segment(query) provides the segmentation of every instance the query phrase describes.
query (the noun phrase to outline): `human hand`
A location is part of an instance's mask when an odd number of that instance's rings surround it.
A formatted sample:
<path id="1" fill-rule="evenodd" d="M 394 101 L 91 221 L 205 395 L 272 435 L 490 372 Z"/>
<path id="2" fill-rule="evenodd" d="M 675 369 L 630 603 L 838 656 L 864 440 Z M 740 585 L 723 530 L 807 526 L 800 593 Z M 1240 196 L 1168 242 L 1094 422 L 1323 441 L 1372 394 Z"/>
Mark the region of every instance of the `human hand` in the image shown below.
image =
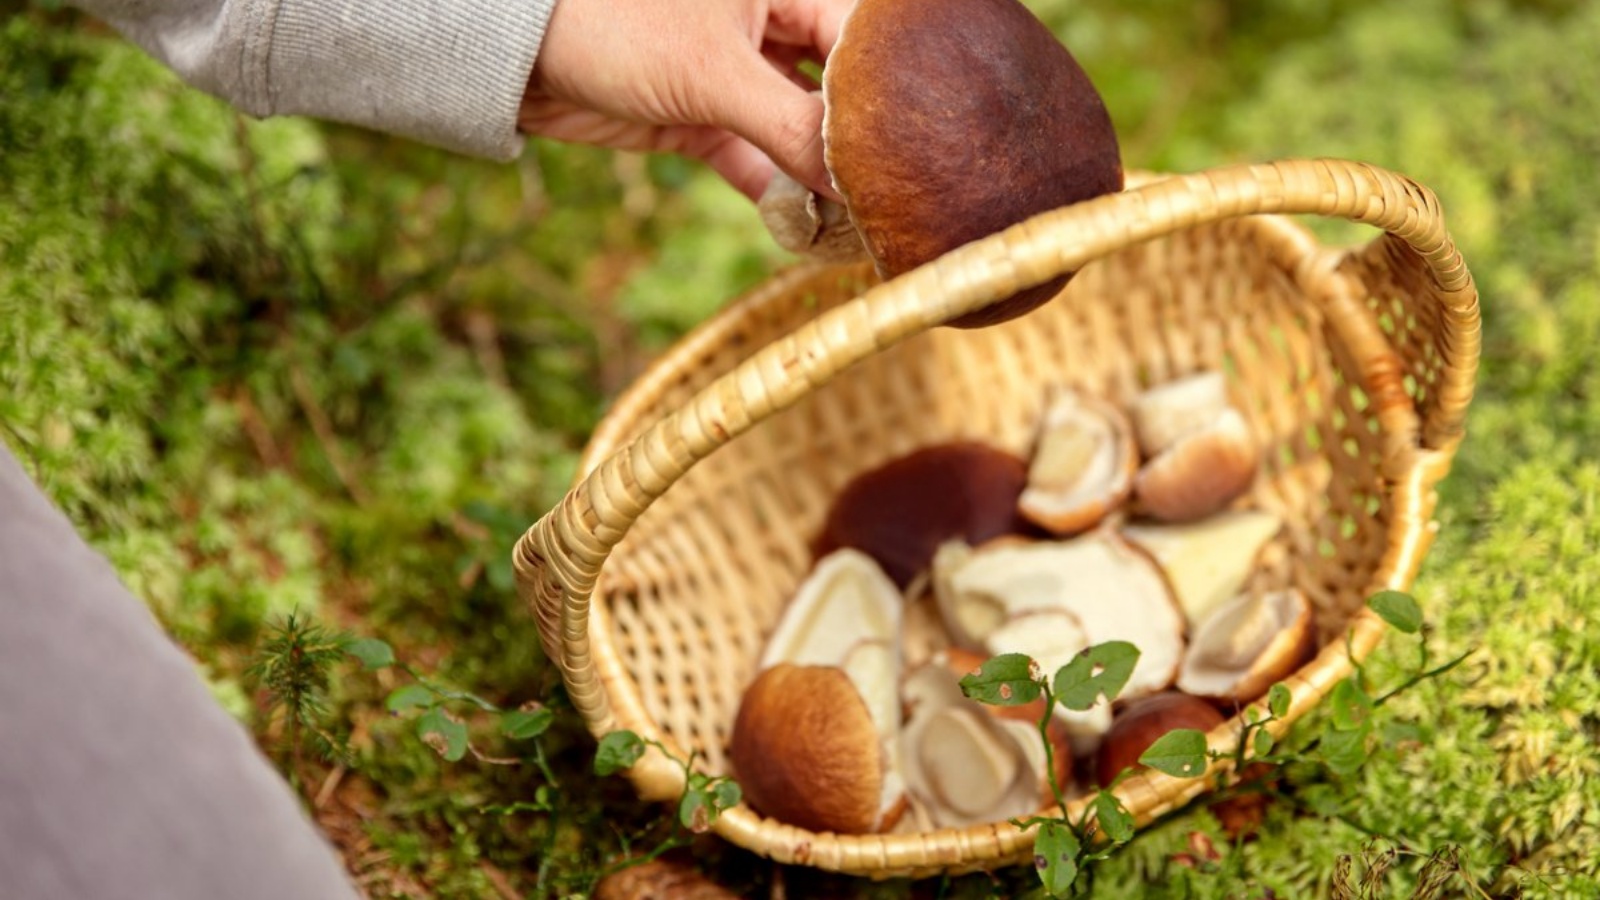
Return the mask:
<path id="1" fill-rule="evenodd" d="M 554 139 L 643 152 L 673 152 L 704 160 L 734 187 L 753 199 L 762 194 L 776 167 L 827 196 L 836 197 L 823 163 L 821 137 L 822 101 L 810 93 L 816 86 L 796 67 L 803 61 L 823 62 L 836 41 L 840 24 L 854 0 L 560 0 L 553 14 L 518 118 L 521 131 Z"/>

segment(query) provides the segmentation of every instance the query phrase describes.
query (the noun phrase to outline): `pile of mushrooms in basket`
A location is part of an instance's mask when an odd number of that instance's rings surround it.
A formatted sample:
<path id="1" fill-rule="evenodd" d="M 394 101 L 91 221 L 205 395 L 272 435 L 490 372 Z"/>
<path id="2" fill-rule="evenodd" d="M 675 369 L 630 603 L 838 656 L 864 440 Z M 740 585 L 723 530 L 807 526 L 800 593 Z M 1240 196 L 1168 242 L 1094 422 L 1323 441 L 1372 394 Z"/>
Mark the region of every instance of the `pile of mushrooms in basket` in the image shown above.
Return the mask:
<path id="1" fill-rule="evenodd" d="M 730 741 L 730 759 L 748 802 L 763 815 L 817 832 L 870 833 L 967 826 L 1029 815 L 1052 803 L 1047 758 L 1062 785 L 1107 784 L 1167 728 L 1211 728 L 1306 660 L 1312 648 L 1311 609 L 1300 592 L 1249 590 L 1259 557 L 1282 526 L 1272 513 L 1239 508 L 1257 473 L 1257 448 L 1218 371 L 1158 384 L 1124 406 L 1063 386 L 1041 387 L 1041 414 L 1027 459 L 974 440 L 923 447 L 853 478 L 834 499 L 815 547 L 815 562 L 776 624 L 740 705 Z M 844 205 L 834 204 L 781 177 L 760 204 L 769 229 L 789 249 L 833 259 L 867 256 L 889 278 L 1034 214 L 1123 188 L 1116 134 L 1097 92 L 1065 47 L 1017 0 L 861 0 L 847 18 L 823 76 L 825 158 Z M 991 656 L 1022 652 L 1050 673 L 1089 647 L 1111 641 L 1131 642 L 1140 653 L 1120 696 L 1074 712 L 1059 707 L 1042 729 L 1043 706 L 989 707 L 965 697 L 958 681 Z M 1066 279 L 1058 279 L 951 323 L 980 328 L 1025 313 L 1054 296 Z M 945 645 L 914 660 L 905 645 L 903 624 L 920 610 L 939 621 Z"/>

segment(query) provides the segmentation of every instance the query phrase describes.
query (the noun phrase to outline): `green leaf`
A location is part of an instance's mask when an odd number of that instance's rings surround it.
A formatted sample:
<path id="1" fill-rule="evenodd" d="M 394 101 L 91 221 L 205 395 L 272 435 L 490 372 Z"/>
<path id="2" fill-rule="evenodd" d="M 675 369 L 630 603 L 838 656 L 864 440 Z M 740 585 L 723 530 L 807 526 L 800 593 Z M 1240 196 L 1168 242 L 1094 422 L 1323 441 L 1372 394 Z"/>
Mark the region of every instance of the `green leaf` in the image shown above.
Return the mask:
<path id="1" fill-rule="evenodd" d="M 1119 845 L 1125 843 L 1133 837 L 1134 829 L 1134 818 L 1116 797 L 1108 791 L 1100 791 L 1096 796 L 1093 803 L 1096 818 L 1101 828 L 1112 842 Z"/>
<path id="2" fill-rule="evenodd" d="M 373 670 L 383 668 L 394 664 L 396 660 L 392 647 L 384 641 L 374 638 L 365 638 L 352 641 L 345 645 L 346 652 L 356 657 L 366 669 Z"/>
<path id="3" fill-rule="evenodd" d="M 1391 722 L 1384 723 L 1381 730 L 1382 739 L 1386 744 L 1393 745 L 1405 743 L 1418 743 L 1424 740 L 1424 732 L 1419 724 L 1412 722 Z"/>
<path id="4" fill-rule="evenodd" d="M 1194 729 L 1176 729 L 1158 738 L 1139 758 L 1140 763 L 1178 777 L 1197 777 L 1204 773 L 1208 760 L 1205 733 Z"/>
<path id="5" fill-rule="evenodd" d="M 1254 745 L 1254 755 L 1257 757 L 1264 757 L 1270 755 L 1275 745 L 1275 738 L 1271 733 L 1264 729 L 1257 730 L 1253 739 Z"/>
<path id="6" fill-rule="evenodd" d="M 417 719 L 417 733 L 422 740 L 436 751 L 441 757 L 450 762 L 460 761 L 466 753 L 468 742 L 468 733 L 465 724 L 453 719 L 441 708 L 432 707 Z"/>
<path id="7" fill-rule="evenodd" d="M 1328 731 L 1321 736 L 1319 748 L 1321 756 L 1330 769 L 1341 776 L 1347 776 L 1357 771 L 1368 757 L 1367 739 L 1370 733 L 1370 726 L 1348 731 Z"/>
<path id="8" fill-rule="evenodd" d="M 716 781 L 712 789 L 715 805 L 718 810 L 726 810 L 737 806 L 742 800 L 742 790 L 737 782 L 729 778 L 722 778 Z"/>
<path id="9" fill-rule="evenodd" d="M 691 783 L 680 799 L 678 810 L 678 818 L 683 827 L 696 834 L 703 834 L 709 831 L 718 811 L 714 808 L 714 800 L 704 786 Z"/>
<path id="10" fill-rule="evenodd" d="M 1291 693 L 1287 685 L 1280 682 L 1272 685 L 1267 696 L 1269 710 L 1274 717 L 1282 719 L 1288 714 L 1292 699 Z"/>
<path id="11" fill-rule="evenodd" d="M 594 770 L 597 775 L 606 776 L 632 767 L 643 754 L 646 746 L 640 737 L 631 731 L 620 730 L 606 734 L 599 742 L 594 764 Z"/>
<path id="12" fill-rule="evenodd" d="M 1374 707 L 1374 701 L 1359 685 L 1352 675 L 1338 682 L 1330 694 L 1328 703 L 1331 714 L 1332 725 L 1335 730 L 1343 732 L 1370 727 L 1371 714 Z"/>
<path id="13" fill-rule="evenodd" d="M 1103 696 L 1108 702 L 1116 698 L 1133 672 L 1140 655 L 1139 651 L 1133 644 L 1123 641 L 1110 641 L 1087 648 L 1058 670 L 1054 682 L 1054 691 L 1057 698 L 1067 709 L 1082 711 L 1091 708 Z"/>
<path id="14" fill-rule="evenodd" d="M 1050 821 L 1041 826 L 1035 845 L 1035 866 L 1046 892 L 1053 897 L 1067 896 L 1077 878 L 1078 870 L 1078 858 L 1081 851 L 1081 845 L 1077 837 L 1066 824 L 1058 821 Z"/>
<path id="15" fill-rule="evenodd" d="M 1022 705 L 1036 700 L 1042 692 L 1042 685 L 1038 682 L 1037 665 L 1025 654 L 1011 653 L 993 657 L 982 664 L 978 670 L 963 677 L 959 683 L 963 694 L 969 698 L 991 705 L 1008 706 Z"/>
<path id="16" fill-rule="evenodd" d="M 415 707 L 433 707 L 438 703 L 438 698 L 434 691 L 421 684 L 409 684 L 396 689 L 388 695 L 385 703 L 386 709 L 392 713 L 399 713 Z"/>
<path id="17" fill-rule="evenodd" d="M 1421 630 L 1423 622 L 1422 612 L 1415 599 L 1408 594 L 1396 591 L 1380 591 L 1368 599 L 1368 606 L 1390 625 L 1400 631 L 1409 634 L 1414 634 Z"/>
<path id="18" fill-rule="evenodd" d="M 545 732 L 553 722 L 554 715 L 548 708 L 538 707 L 532 709 L 511 711 L 502 714 L 500 723 L 503 734 L 514 740 L 525 740 L 534 738 Z"/>

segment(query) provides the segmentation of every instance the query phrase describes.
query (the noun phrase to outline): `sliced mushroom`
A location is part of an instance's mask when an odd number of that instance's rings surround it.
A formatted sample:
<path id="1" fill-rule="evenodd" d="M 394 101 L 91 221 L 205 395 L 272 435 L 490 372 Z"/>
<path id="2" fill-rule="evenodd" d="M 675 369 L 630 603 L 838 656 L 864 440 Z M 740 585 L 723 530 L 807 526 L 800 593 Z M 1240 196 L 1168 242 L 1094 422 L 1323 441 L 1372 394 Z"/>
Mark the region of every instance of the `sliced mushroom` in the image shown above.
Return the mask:
<path id="1" fill-rule="evenodd" d="M 1266 593 L 1245 593 L 1215 610 L 1195 631 L 1190 651 L 1179 674 L 1178 687 L 1187 693 L 1230 702 L 1247 703 L 1265 694 L 1271 685 L 1297 670 L 1314 647 L 1313 609 L 1304 594 L 1294 588 Z"/>
<path id="2" fill-rule="evenodd" d="M 907 788 L 934 827 L 960 827 L 1001 821 L 1036 811 L 1046 803 L 1050 795 L 1045 753 L 1036 724 L 1043 707 L 987 707 L 963 696 L 958 681 L 969 669 L 944 657 L 918 667 L 906 676 L 905 692 L 909 713 L 900 741 Z M 1070 775 L 1070 752 L 1060 731 L 1050 730 L 1059 781 Z M 1024 718 L 1031 708 L 1033 719 Z"/>
<path id="3" fill-rule="evenodd" d="M 1274 513 L 1258 510 L 1240 510 L 1220 513 L 1192 523 L 1130 523 L 1122 526 L 1120 532 L 1128 542 L 1151 555 L 1164 572 L 1191 629 L 1221 604 L 1237 596 L 1257 566 L 1266 545 L 1281 529 L 1282 519 Z"/>
<path id="4" fill-rule="evenodd" d="M 904 603 L 900 591 L 868 555 L 845 547 L 820 560 L 797 590 L 769 639 L 758 665 L 762 669 L 781 662 L 806 665 L 841 665 L 847 652 L 864 640 L 896 640 L 900 634 Z"/>
<path id="5" fill-rule="evenodd" d="M 1013 542 L 975 549 L 963 560 L 953 561 L 940 580 L 943 584 L 940 602 L 949 630 L 961 641 L 985 647 L 994 629 L 1020 614 L 1043 610 L 1065 611 L 1078 619 L 1091 645 L 1114 640 L 1130 641 L 1142 654 L 1122 695 L 1131 696 L 1161 690 L 1173 681 L 1184 648 L 1184 622 L 1163 575 L 1150 557 L 1134 549 L 1108 530 L 1100 530 L 1066 541 Z"/>
<path id="6" fill-rule="evenodd" d="M 1057 535 L 1077 534 L 1096 525 L 1127 498 L 1140 461 L 1129 421 L 1117 407 L 1068 390 L 1060 392 L 1047 408 L 1028 471 L 1027 484 L 1019 500 L 1019 509 L 1027 518 Z"/>
<path id="7" fill-rule="evenodd" d="M 1222 510 L 1249 489 L 1257 473 L 1259 449 L 1242 415 L 1231 408 L 1223 411 L 1210 425 L 1182 437 L 1144 465 L 1135 478 L 1134 493 L 1140 509 L 1154 518 L 1171 522 L 1194 521 Z"/>
<path id="8" fill-rule="evenodd" d="M 859 0 L 843 22 L 823 74 L 825 161 L 881 274 L 888 278 L 909 271 L 959 246 L 1011 226 L 1035 214 L 1122 189 L 1123 174 L 1115 131 L 1102 99 L 1083 70 L 1049 30 L 1018 0 L 949 0 L 935 5 L 913 0 Z M 1063 275 L 951 323 L 974 328 L 1020 315 L 1053 297 L 1069 277 Z"/>
<path id="9" fill-rule="evenodd" d="M 1221 372 L 1205 371 L 1160 384 L 1143 392 L 1134 399 L 1130 406 L 1131 417 L 1140 448 L 1146 457 L 1154 457 L 1184 437 L 1208 426 L 1229 406 L 1226 383 Z"/>
<path id="10" fill-rule="evenodd" d="M 895 768 L 899 760 L 885 742 L 898 740 L 898 735 L 883 735 L 867 701 L 844 670 L 835 667 L 780 664 L 762 671 L 744 693 L 730 738 L 729 753 L 735 774 L 750 805 L 765 815 L 799 828 L 850 834 L 879 832 L 892 826 L 905 806 L 903 782 Z M 896 690 L 892 680 L 886 690 Z"/>
<path id="11" fill-rule="evenodd" d="M 956 537 L 975 545 L 1002 534 L 1023 533 L 1030 529 L 1016 507 L 1026 481 L 1026 466 L 1020 457 L 977 442 L 951 442 L 922 448 L 857 475 L 842 488 L 831 506 L 815 549 L 819 558 L 841 547 L 852 547 L 869 554 L 902 589 L 929 566 L 939 545 Z"/>
<path id="12" fill-rule="evenodd" d="M 1138 699 L 1126 705 L 1117 715 L 1096 756 L 1096 782 L 1102 786 L 1109 785 L 1120 772 L 1127 768 L 1140 769 L 1139 757 L 1159 738 L 1171 731 L 1179 729 L 1194 729 L 1207 733 L 1223 723 L 1224 717 L 1215 707 L 1198 698 L 1180 692 L 1165 692 Z"/>

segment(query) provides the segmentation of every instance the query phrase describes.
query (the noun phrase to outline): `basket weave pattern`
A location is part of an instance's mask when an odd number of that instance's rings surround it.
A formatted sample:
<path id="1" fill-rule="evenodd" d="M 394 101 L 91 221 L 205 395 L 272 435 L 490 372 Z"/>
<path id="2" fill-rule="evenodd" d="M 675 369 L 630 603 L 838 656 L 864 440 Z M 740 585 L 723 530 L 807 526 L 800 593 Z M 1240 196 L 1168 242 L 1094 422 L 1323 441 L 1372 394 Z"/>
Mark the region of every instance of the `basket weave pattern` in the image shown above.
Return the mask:
<path id="1" fill-rule="evenodd" d="M 880 286 L 867 267 L 801 267 L 776 277 L 683 340 L 624 395 L 592 439 L 577 487 L 521 539 L 514 555 L 520 591 L 537 614 L 546 653 L 561 666 L 571 697 L 597 735 L 622 727 L 660 740 L 682 758 L 695 749 L 706 772 L 725 774 L 728 731 L 766 635 L 811 563 L 809 546 L 838 487 L 861 470 L 925 444 L 967 437 L 1026 454 L 1049 387 L 1067 384 L 1124 403 L 1144 387 L 1202 369 L 1220 368 L 1262 448 L 1263 470 L 1245 504 L 1276 511 L 1287 525 L 1255 577 L 1259 587 L 1299 586 L 1315 604 L 1324 650 L 1289 681 L 1295 699 L 1287 723 L 1310 709 L 1350 668 L 1342 635 L 1361 659 L 1381 635 L 1382 623 L 1360 606 L 1368 592 L 1409 586 L 1432 538 L 1433 492 L 1460 440 L 1479 353 L 1477 294 L 1428 190 L 1400 176 L 1361 164 L 1319 159 L 1242 167 L 1142 182 L 1127 191 L 1046 214 Z M 1033 835 L 1005 823 L 908 834 L 844 836 L 806 832 L 739 807 L 716 822 L 723 837 L 775 859 L 879 877 L 992 867 L 1029 858 Z M 1073 269 L 1080 272 L 1058 299 L 1021 319 L 975 332 L 932 327 L 1016 290 Z M 1118 794 L 1142 823 L 1209 789 L 1211 778 L 1182 780 L 1152 772 L 1125 780 Z M 1352 252 L 1325 250 L 1290 219 L 1259 213 L 1308 213 L 1366 222 L 1388 232 Z M 644 799 L 669 799 L 682 791 L 682 771 L 652 752 L 630 774 Z M 930 621 L 913 615 L 908 623 L 908 661 L 931 651 L 941 638 Z M 1238 726 L 1231 722 L 1210 735 L 1215 747 L 1227 747 Z"/>

